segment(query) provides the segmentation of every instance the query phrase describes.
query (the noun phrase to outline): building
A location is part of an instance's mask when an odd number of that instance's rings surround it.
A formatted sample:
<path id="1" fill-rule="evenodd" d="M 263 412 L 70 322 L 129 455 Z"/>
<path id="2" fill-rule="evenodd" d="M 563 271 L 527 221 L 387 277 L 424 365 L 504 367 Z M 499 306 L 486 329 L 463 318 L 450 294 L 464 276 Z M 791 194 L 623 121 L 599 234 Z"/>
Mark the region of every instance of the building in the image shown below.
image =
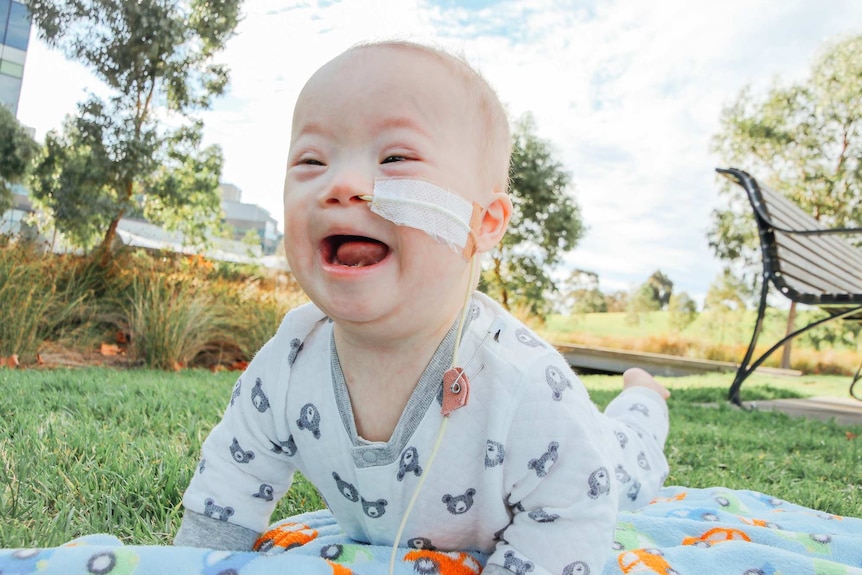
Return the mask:
<path id="1" fill-rule="evenodd" d="M 6 105 L 16 116 L 20 97 L 25 59 L 30 37 L 31 23 L 30 15 L 24 3 L 13 0 L 0 0 L 0 104 Z"/>
<path id="2" fill-rule="evenodd" d="M 221 198 L 221 206 L 224 213 L 224 222 L 234 230 L 234 239 L 242 241 L 251 230 L 259 236 L 264 254 L 270 255 L 275 252 L 281 241 L 281 236 L 278 231 L 278 223 L 265 208 L 254 204 L 242 203 L 241 198 L 242 191 L 234 184 L 220 184 L 219 191 Z"/>

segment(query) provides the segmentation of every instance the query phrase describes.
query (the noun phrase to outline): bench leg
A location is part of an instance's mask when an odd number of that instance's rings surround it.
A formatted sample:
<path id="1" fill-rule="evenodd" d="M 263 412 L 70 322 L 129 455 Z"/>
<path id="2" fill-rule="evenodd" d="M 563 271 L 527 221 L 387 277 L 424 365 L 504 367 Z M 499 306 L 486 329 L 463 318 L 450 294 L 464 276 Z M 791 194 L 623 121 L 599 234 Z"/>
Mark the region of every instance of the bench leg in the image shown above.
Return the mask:
<path id="1" fill-rule="evenodd" d="M 761 330 L 766 304 L 766 297 L 768 290 L 768 282 L 765 278 L 761 294 L 757 320 L 751 342 L 743 360 L 739 366 L 728 394 L 728 400 L 737 405 L 742 406 L 739 394 L 739 390 L 744 380 L 752 373 L 774 352 L 781 347 L 788 341 L 805 332 L 826 322 L 846 317 L 860 313 L 862 306 L 858 306 L 837 314 L 828 316 L 794 331 L 781 339 L 755 360 L 751 362 L 756 342 Z M 862 365 L 851 383 L 850 391 L 853 396 L 861 400 L 854 392 L 855 385 L 862 380 Z"/>
<path id="2" fill-rule="evenodd" d="M 850 395 L 856 399 L 862 401 L 862 388 L 858 391 L 859 395 L 857 395 L 857 391 L 854 389 L 862 377 L 862 363 L 857 370 L 854 376 L 850 386 L 849 391 Z"/>
<path id="3" fill-rule="evenodd" d="M 762 282 L 762 286 L 757 318 L 751 340 L 745 355 L 738 367 L 732 384 L 729 390 L 728 396 L 728 400 L 737 405 L 742 406 L 739 393 L 740 388 L 745 379 L 749 376 L 764 358 L 761 358 L 754 367 L 749 365 L 756 345 L 757 340 L 761 331 L 766 307 L 766 300 L 768 292 L 769 280 L 765 275 Z"/>

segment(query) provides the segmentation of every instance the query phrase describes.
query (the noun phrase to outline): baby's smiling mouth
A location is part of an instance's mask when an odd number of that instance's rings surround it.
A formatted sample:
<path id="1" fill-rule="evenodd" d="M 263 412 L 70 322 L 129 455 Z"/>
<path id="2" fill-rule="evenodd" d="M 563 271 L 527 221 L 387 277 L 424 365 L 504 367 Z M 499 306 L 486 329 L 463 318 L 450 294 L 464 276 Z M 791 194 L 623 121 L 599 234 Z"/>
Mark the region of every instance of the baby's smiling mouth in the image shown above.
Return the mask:
<path id="1" fill-rule="evenodd" d="M 323 260 L 330 264 L 351 267 L 365 267 L 374 265 L 385 259 L 389 252 L 389 248 L 386 244 L 369 237 L 349 235 L 334 235 L 324 239 L 322 246 Z"/>

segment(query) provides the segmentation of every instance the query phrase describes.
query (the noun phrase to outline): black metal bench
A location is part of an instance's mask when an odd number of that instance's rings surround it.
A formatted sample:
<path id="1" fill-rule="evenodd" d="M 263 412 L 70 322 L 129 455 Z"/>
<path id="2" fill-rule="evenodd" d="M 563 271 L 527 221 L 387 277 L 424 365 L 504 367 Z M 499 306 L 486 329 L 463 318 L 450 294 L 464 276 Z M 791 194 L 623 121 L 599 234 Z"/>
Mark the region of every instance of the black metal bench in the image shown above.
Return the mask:
<path id="1" fill-rule="evenodd" d="M 816 326 L 839 318 L 862 321 L 862 251 L 849 243 L 841 235 L 862 233 L 862 228 L 825 228 L 797 205 L 784 196 L 759 183 L 744 171 L 732 168 L 716 170 L 745 189 L 753 209 L 759 232 L 763 269 L 762 286 L 757 318 L 752 338 L 743 360 L 739 366 L 729 392 L 729 400 L 740 406 L 740 388 L 745 379 L 773 353 L 788 341 Z M 818 307 L 826 311 L 829 315 L 792 332 L 777 342 L 758 358 L 752 361 L 756 343 L 761 331 L 770 284 L 791 301 Z M 857 393 L 855 387 L 862 377 L 861 365 L 850 384 L 850 394 L 862 401 L 862 389 Z"/>

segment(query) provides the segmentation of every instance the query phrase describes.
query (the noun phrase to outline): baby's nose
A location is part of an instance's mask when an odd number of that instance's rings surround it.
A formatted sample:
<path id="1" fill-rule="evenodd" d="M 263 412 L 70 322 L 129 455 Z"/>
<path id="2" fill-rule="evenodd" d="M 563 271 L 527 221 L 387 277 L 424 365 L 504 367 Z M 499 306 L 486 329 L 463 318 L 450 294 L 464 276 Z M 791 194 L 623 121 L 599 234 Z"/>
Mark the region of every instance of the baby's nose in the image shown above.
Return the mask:
<path id="1" fill-rule="evenodd" d="M 363 204 L 367 203 L 363 196 L 370 195 L 373 191 L 374 180 L 372 175 L 368 174 L 364 174 L 357 170 L 344 170 L 334 176 L 332 181 L 325 191 L 322 199 L 324 204 L 332 206 L 338 205 Z"/>

